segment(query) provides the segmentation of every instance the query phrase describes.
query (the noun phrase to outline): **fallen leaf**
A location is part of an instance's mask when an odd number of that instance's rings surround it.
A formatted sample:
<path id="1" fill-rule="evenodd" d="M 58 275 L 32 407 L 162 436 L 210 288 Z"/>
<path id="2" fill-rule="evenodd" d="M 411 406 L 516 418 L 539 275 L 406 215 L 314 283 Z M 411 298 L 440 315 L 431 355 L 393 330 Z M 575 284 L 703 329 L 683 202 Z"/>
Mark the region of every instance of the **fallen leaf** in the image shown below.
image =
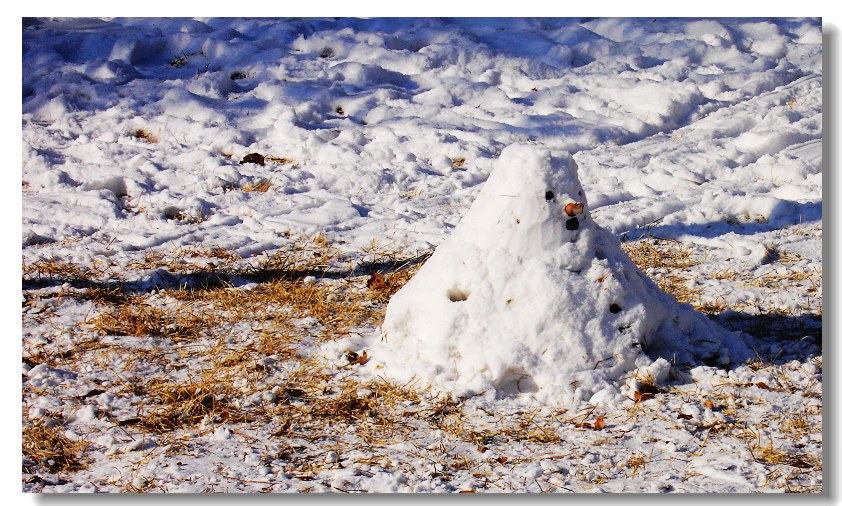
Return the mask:
<path id="1" fill-rule="evenodd" d="M 367 284 L 367 288 L 374 290 L 378 290 L 382 289 L 386 287 L 386 283 L 384 279 L 381 274 L 375 273 L 368 279 Z"/>
<path id="2" fill-rule="evenodd" d="M 653 393 L 645 392 L 641 392 L 635 391 L 633 394 L 633 400 L 637 403 L 643 402 L 650 399 L 654 398 L 654 394 Z"/>
<path id="3" fill-rule="evenodd" d="M 600 415 L 599 417 L 598 415 L 594 424 L 594 430 L 602 430 L 604 429 L 606 424 L 605 423 L 604 417 Z"/>
<path id="4" fill-rule="evenodd" d="M 471 489 L 467 489 L 469 490 L 460 490 L 459 492 L 460 494 L 467 493 L 471 493 L 469 494 L 475 493 L 475 490 Z"/>
<path id="5" fill-rule="evenodd" d="M 681 419 L 685 419 L 688 420 L 693 418 L 692 415 L 681 413 L 680 412 L 677 416 L 677 418 Z"/>
<path id="6" fill-rule="evenodd" d="M 363 353 L 359 354 L 353 351 L 348 351 L 346 355 L 346 359 L 348 360 L 349 364 L 356 365 L 363 365 L 368 362 L 369 358 L 367 354 L 367 351 L 363 351 Z"/>
<path id="7" fill-rule="evenodd" d="M 502 456 L 497 459 L 497 462 L 501 464 L 505 464 L 508 460 L 508 459 L 506 456 Z"/>
<path id="8" fill-rule="evenodd" d="M 714 407 L 713 403 L 712 402 L 709 398 L 704 401 L 704 405 L 706 409 L 711 409 L 711 411 Z"/>
<path id="9" fill-rule="evenodd" d="M 767 390 L 771 390 L 770 389 L 769 385 L 764 382 L 758 382 L 754 384 L 759 388 Z"/>

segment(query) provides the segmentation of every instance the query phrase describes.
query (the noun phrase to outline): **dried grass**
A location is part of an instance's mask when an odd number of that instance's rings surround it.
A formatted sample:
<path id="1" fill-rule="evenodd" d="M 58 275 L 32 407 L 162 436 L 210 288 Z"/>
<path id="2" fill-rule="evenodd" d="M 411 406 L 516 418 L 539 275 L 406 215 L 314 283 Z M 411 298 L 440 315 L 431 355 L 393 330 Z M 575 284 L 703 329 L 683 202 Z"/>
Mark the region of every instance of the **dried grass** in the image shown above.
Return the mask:
<path id="1" fill-rule="evenodd" d="M 215 422 L 238 423 L 247 423 L 253 421 L 253 417 L 225 401 L 225 397 L 233 395 L 229 382 L 221 381 L 208 382 L 204 381 L 181 383 L 174 382 L 168 379 L 154 378 L 145 383 L 142 387 L 146 401 L 157 404 L 150 409 L 149 404 L 142 408 L 151 410 L 138 417 L 137 426 L 142 429 L 158 433 L 193 427 L 202 422 L 207 416 Z"/>
<path id="2" fill-rule="evenodd" d="M 311 273 L 315 275 L 320 272 L 326 272 L 339 257 L 340 251 L 330 243 L 324 234 L 318 234 L 312 237 L 302 236 L 294 236 L 289 233 L 290 242 L 282 249 L 261 259 L 256 267 L 250 269 L 252 275 L 267 271 L 282 271 L 290 273 Z"/>
<path id="3" fill-rule="evenodd" d="M 271 180 L 267 179 L 262 179 L 255 182 L 246 184 L 241 187 L 241 190 L 245 192 L 267 192 L 271 185 Z"/>
<path id="4" fill-rule="evenodd" d="M 622 243 L 622 247 L 634 263 L 654 281 L 660 289 L 673 295 L 679 302 L 686 303 L 696 302 L 701 294 L 700 290 L 692 289 L 687 286 L 688 276 L 682 272 L 691 267 L 698 265 L 698 261 L 693 259 L 693 250 L 682 245 L 677 241 L 670 241 L 652 238 L 647 238 L 639 241 Z"/>
<path id="5" fill-rule="evenodd" d="M 265 158 L 266 161 L 270 161 L 277 164 L 282 165 L 291 165 L 295 168 L 299 164 L 292 159 L 289 158 L 271 155 L 266 155 Z"/>
<path id="6" fill-rule="evenodd" d="M 157 137 L 147 130 L 141 128 L 137 128 L 127 133 L 130 137 L 144 141 L 151 144 L 158 143 L 159 141 Z"/>
<path id="7" fill-rule="evenodd" d="M 302 439 L 363 461 L 362 453 L 382 467 L 388 465 L 388 443 L 409 440 L 415 427 L 426 426 L 441 430 L 445 439 L 439 449 L 425 449 L 418 454 L 434 461 L 435 473 L 444 479 L 454 478 L 459 471 L 469 471 L 477 477 L 488 475 L 492 467 L 515 464 L 535 456 L 502 456 L 492 451 L 487 458 L 453 454 L 444 443 L 455 439 L 475 444 L 480 455 L 502 443 L 523 442 L 533 448 L 560 442 L 563 431 L 570 430 L 582 437 L 581 448 L 616 438 L 614 424 L 609 428 L 586 425 L 595 413 L 587 412 L 582 419 L 558 420 L 538 410 L 500 417 L 490 424 L 466 414 L 463 401 L 447 396 L 435 396 L 412 385 L 395 385 L 384 380 L 360 381 L 353 374 L 366 350 L 355 350 L 357 359 L 336 365 L 302 353 L 302 345 L 345 336 L 356 327 L 378 325 L 388 300 L 421 266 L 416 260 L 401 263 L 403 252 L 373 242 L 365 252 L 366 265 L 377 267 L 367 271 L 354 265 L 340 271 L 341 253 L 323 235 L 291 237 L 290 243 L 280 251 L 245 261 L 232 251 L 210 248 L 180 248 L 167 254 L 149 253 L 141 268 L 164 268 L 175 273 L 217 272 L 252 275 L 261 282 L 246 290 L 223 285 L 163 290 L 154 295 L 131 295 L 117 288 L 88 289 L 83 296 L 105 307 L 86 322 L 99 334 L 164 337 L 172 343 L 143 349 L 111 347 L 106 352 L 120 357 L 123 393 L 129 395 L 137 416 L 114 422 L 126 431 L 149 432 L 171 438 L 182 437 L 178 432 L 225 423 L 240 436 L 250 431 L 266 434 L 280 442 Z M 677 243 L 649 239 L 624 246 L 639 266 L 661 276 L 662 284 L 680 291 L 681 270 L 696 265 L 691 251 Z M 744 436 L 759 462 L 769 465 L 788 465 L 807 470 L 821 465 L 817 458 L 759 444 L 755 436 Z M 326 463 L 324 458 L 291 449 L 283 458 L 286 472 L 303 480 L 312 479 L 321 469 L 350 463 Z M 781 432 L 789 439 L 812 432 L 810 416 L 804 414 L 787 417 Z M 732 419 L 701 427 L 709 437 L 721 437 L 745 426 L 736 413 L 722 411 Z M 651 457 L 636 453 L 628 456 L 624 464 L 632 476 L 643 473 Z M 708 395 L 723 407 L 733 403 L 725 391 Z M 640 377 L 643 392 L 658 392 L 653 379 Z M 383 284 L 367 283 L 373 270 L 377 270 Z M 590 481 L 597 484 L 609 478 L 599 472 Z M 243 402 L 254 395 L 267 400 L 249 404 Z M 28 424 L 23 430 L 35 433 L 44 428 Z M 78 457 L 81 447 L 63 452 Z M 156 377 L 146 378 L 153 361 Z M 188 369 L 173 363 L 175 353 Z M 641 410 L 633 414 L 644 417 L 653 412 Z M 791 387 L 779 379 L 780 389 Z"/>
<path id="8" fill-rule="evenodd" d="M 39 260 L 28 264 L 23 262 L 22 269 L 22 274 L 24 279 L 36 277 L 55 279 L 59 279 L 67 281 L 75 281 L 89 279 L 95 276 L 95 271 L 88 268 L 71 263 L 59 260 Z"/>
<path id="9" fill-rule="evenodd" d="M 110 308 L 89 319 L 86 323 L 97 332 L 102 335 L 149 337 L 162 337 L 170 339 L 175 342 L 196 340 L 203 330 L 212 325 L 208 315 L 197 315 L 190 312 L 181 307 L 162 309 L 143 301 L 141 297 L 132 297 L 125 303 L 115 308 Z"/>
<path id="10" fill-rule="evenodd" d="M 62 425 L 54 425 L 42 420 L 25 420 L 22 431 L 22 454 L 30 459 L 38 466 L 52 472 L 64 472 L 81 470 L 85 468 L 85 463 L 82 455 L 89 442 L 82 440 L 74 441 L 68 438 L 62 431 Z M 34 472 L 35 468 L 28 471 Z"/>

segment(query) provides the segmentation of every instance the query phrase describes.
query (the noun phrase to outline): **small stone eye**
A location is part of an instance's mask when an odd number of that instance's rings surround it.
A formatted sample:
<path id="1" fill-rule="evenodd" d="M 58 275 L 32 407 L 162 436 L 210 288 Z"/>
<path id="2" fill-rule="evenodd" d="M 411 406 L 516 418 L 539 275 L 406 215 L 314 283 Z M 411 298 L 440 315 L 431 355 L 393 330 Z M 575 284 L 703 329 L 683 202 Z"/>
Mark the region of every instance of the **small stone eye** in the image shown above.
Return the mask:
<path id="1" fill-rule="evenodd" d="M 545 195 L 545 199 L 548 201 L 551 201 L 554 197 L 554 193 L 551 191 L 546 191 Z"/>

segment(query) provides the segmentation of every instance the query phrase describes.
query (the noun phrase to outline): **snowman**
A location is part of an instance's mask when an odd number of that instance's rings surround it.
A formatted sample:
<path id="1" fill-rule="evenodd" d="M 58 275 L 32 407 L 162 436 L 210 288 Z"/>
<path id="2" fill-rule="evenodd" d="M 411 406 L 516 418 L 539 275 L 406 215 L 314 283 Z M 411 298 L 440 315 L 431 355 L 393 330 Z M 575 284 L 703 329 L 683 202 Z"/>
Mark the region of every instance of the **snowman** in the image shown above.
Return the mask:
<path id="1" fill-rule="evenodd" d="M 702 362 L 727 366 L 750 357 L 740 336 L 720 328 L 704 316 L 659 289 L 622 251 L 619 240 L 592 220 L 575 161 L 566 153 L 553 153 L 539 146 L 519 144 L 504 149 L 483 189 L 460 223 L 412 278 L 389 302 L 379 342 L 371 349 L 374 362 L 387 377 L 463 397 L 486 395 L 495 397 L 526 396 L 543 403 L 564 404 L 607 402 L 628 395 L 627 381 L 636 370 L 649 368 L 660 381 L 678 374 L 682 368 Z"/>

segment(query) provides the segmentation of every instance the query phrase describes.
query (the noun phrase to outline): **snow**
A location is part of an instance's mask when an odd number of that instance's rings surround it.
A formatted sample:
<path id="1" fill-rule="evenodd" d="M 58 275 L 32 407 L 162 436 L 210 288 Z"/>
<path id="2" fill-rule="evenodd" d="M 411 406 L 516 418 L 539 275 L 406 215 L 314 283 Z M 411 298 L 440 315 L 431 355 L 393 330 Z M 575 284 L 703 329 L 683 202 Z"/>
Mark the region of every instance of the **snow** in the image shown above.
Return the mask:
<path id="1" fill-rule="evenodd" d="M 22 364 L 24 422 L 62 420 L 66 438 L 93 441 L 85 470 L 23 476 L 25 492 L 127 491 L 289 491 L 452 492 L 460 491 L 767 492 L 822 489 L 822 378 L 823 124 L 822 20 L 803 18 L 624 18 L 459 19 L 329 18 L 34 18 L 23 20 L 21 258 L 24 268 L 52 263 L 75 267 L 75 272 L 23 276 L 23 356 L 51 352 L 54 360 Z M 177 265 L 212 271 L 226 261 L 245 269 L 295 245 L 297 238 L 319 236 L 339 249 L 336 270 L 369 261 L 372 244 L 384 245 L 410 258 L 433 254 L 389 304 L 385 319 L 323 342 L 318 318 L 295 319 L 297 358 L 317 357 L 335 369 L 335 377 L 363 382 L 382 377 L 432 387 L 423 400 L 399 407 L 414 432 L 373 447 L 368 425 L 329 420 L 330 437 L 317 443 L 294 430 L 279 437 L 268 427 L 209 419 L 177 436 L 145 433 L 114 423 L 132 416 L 135 401 L 116 390 L 122 372 L 187 380 L 207 363 L 179 364 L 190 348 L 164 336 L 96 335 L 84 325 L 100 306 L 80 296 L 86 288 L 116 282 L 146 296 L 155 307 L 177 307 L 164 289 L 190 284 Z M 265 353 L 259 367 L 275 371 L 256 383 L 247 374 L 232 383 L 238 406 L 290 406 L 282 385 L 293 372 L 283 357 Z M 644 238 L 692 248 L 696 262 L 681 270 L 635 267 L 620 247 Z M 194 345 L 254 351 L 263 322 L 245 320 Z M 699 306 L 722 308 L 712 320 L 656 288 L 672 275 L 683 275 Z M 85 343 L 127 351 L 90 360 L 58 355 Z M 584 202 L 576 230 L 565 228 L 567 202 Z M 261 280 L 234 278 L 229 289 L 240 295 L 260 288 Z M 436 408 L 449 392 L 460 402 L 462 420 Z M 649 376 L 661 390 L 653 400 L 634 401 Z M 345 281 L 307 273 L 309 287 L 342 286 Z M 451 427 L 499 435 L 475 445 Z M 347 370 L 346 353 L 365 349 L 371 360 Z M 768 326 L 778 321 L 798 336 L 789 339 Z M 780 449 L 802 460 L 773 461 Z M 606 429 L 593 430 L 595 415 L 605 416 Z M 244 161 L 252 152 L 265 156 L 263 164 Z M 418 418 L 420 412 L 439 413 L 437 421 Z M 168 360 L 139 359 L 140 351 Z M 236 261 L 207 252 L 229 252 Z"/>

